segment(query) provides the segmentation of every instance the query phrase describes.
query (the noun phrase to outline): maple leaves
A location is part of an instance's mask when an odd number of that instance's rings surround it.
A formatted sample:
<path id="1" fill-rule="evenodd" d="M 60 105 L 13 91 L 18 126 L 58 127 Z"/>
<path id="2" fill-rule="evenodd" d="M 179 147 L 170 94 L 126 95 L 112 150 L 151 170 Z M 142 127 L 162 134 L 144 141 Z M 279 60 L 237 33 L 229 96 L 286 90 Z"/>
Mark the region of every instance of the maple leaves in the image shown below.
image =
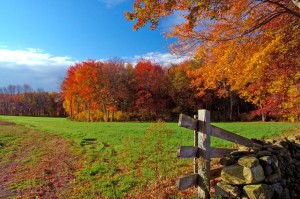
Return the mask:
<path id="1" fill-rule="evenodd" d="M 155 119 L 159 112 L 163 111 L 167 100 L 166 91 L 163 86 L 164 82 L 164 71 L 161 67 L 150 62 L 151 61 L 141 60 L 134 69 L 131 64 L 126 64 L 120 60 L 112 60 L 105 62 L 97 62 L 89 59 L 89 61 L 78 63 L 70 67 L 64 80 L 61 86 L 62 92 L 65 98 L 64 106 L 66 110 L 73 119 L 88 121 L 96 121 L 101 120 L 105 121 L 124 120 L 128 120 L 132 117 L 140 120 L 151 120 Z"/>
<path id="2" fill-rule="evenodd" d="M 190 85 L 197 90 L 200 97 L 213 90 L 219 97 L 231 97 L 234 93 L 257 106 L 258 110 L 256 112 L 264 117 L 268 114 L 284 117 L 298 117 L 299 109 L 299 71 L 299 32 L 300 20 L 299 5 L 296 1 L 250 0 L 202 1 L 186 0 L 188 1 L 176 0 L 154 1 L 136 0 L 133 6 L 133 11 L 125 14 L 128 20 L 136 20 L 135 31 L 150 22 L 152 29 L 157 27 L 160 18 L 180 13 L 183 23 L 172 26 L 166 36 L 177 38 L 177 42 L 170 46 L 173 53 L 182 54 L 187 54 L 202 62 L 197 69 L 187 71 L 188 78 L 192 79 Z"/>
<path id="3" fill-rule="evenodd" d="M 229 92 L 235 91 L 243 98 L 257 106 L 260 110 L 255 113 L 262 115 L 266 114 L 273 115 L 282 116 L 286 118 L 292 115 L 296 116 L 299 111 L 295 109 L 299 103 L 296 99 L 300 97 L 298 90 L 299 78 L 295 77 L 295 73 L 299 73 L 299 56 L 294 55 L 299 48 L 299 39 L 295 38 L 299 36 L 299 31 L 295 31 L 286 38 L 287 32 L 279 32 L 275 33 L 271 30 L 265 30 L 265 35 L 255 40 L 248 40 L 240 41 L 234 40 L 221 43 L 216 47 L 207 50 L 209 54 L 201 58 L 204 59 L 203 65 L 198 69 L 189 74 L 193 78 L 192 85 L 196 89 L 212 89 L 217 90 L 220 96 Z M 293 93 L 292 99 L 287 96 Z M 284 115 L 283 112 L 290 112 Z"/>
<path id="4" fill-rule="evenodd" d="M 136 95 L 135 104 L 136 110 L 140 110 L 142 119 L 148 120 L 156 116 L 160 111 L 164 109 L 166 102 L 163 95 L 168 92 L 164 87 L 164 72 L 161 66 L 154 64 L 147 60 L 142 60 L 137 63 L 135 70 L 135 83 Z"/>
<path id="5" fill-rule="evenodd" d="M 167 73 L 170 83 L 170 84 L 168 88 L 168 92 L 172 100 L 176 105 L 172 111 L 176 113 L 177 112 L 184 113 L 182 112 L 192 115 L 204 102 L 204 94 L 200 96 L 198 95 L 197 97 L 197 90 L 191 87 L 192 78 L 189 77 L 188 74 L 190 71 L 194 70 L 193 66 L 197 66 L 200 64 L 196 62 L 185 61 L 183 63 L 176 65 L 173 66 L 168 69 L 168 75 Z"/>
<path id="6" fill-rule="evenodd" d="M 172 120 L 178 117 L 179 112 L 192 113 L 197 109 L 197 104 L 203 101 L 196 96 L 196 92 L 189 86 L 191 79 L 187 77 L 187 71 L 196 64 L 191 64 L 188 61 L 181 64 L 163 68 L 159 65 L 149 60 L 141 60 L 134 66 L 129 63 L 125 64 L 122 60 L 115 59 L 104 62 L 90 60 L 78 63 L 70 67 L 64 80 L 61 86 L 62 94 L 65 98 L 64 107 L 71 119 L 83 121 L 122 121 L 135 120 L 142 121 L 153 121 L 161 119 L 166 120 Z"/>
<path id="7" fill-rule="evenodd" d="M 91 121 L 92 117 L 91 112 L 97 109 L 100 109 L 104 115 L 104 120 L 109 120 L 109 114 L 110 106 L 112 106 L 113 96 L 112 98 L 113 92 L 109 90 L 110 83 L 108 78 L 110 71 L 106 69 L 114 69 L 111 67 L 107 67 L 103 62 L 97 62 L 93 60 L 89 60 L 81 63 L 76 63 L 75 66 L 71 66 L 67 72 L 67 76 L 64 80 L 61 86 L 62 92 L 65 98 L 64 107 L 73 119 Z"/>
<path id="8" fill-rule="evenodd" d="M 150 28 L 153 29 L 157 27 L 160 18 L 168 16 L 177 11 L 181 11 L 182 18 L 186 20 L 182 24 L 174 26 L 172 32 L 177 36 L 182 38 L 178 40 L 182 40 L 184 38 L 215 41 L 216 40 L 227 40 L 249 34 L 267 24 L 274 19 L 285 14 L 295 17 L 300 18 L 299 9 L 293 2 L 283 0 L 279 1 L 265 0 L 228 0 L 206 1 L 202 0 L 198 1 L 190 0 L 169 0 L 159 1 L 135 0 L 132 6 L 134 11 L 125 13 L 126 20 L 136 20 L 136 23 L 132 29 L 136 30 L 144 26 L 149 22 L 151 23 Z M 217 34 L 210 34 L 210 30 L 218 31 Z"/>

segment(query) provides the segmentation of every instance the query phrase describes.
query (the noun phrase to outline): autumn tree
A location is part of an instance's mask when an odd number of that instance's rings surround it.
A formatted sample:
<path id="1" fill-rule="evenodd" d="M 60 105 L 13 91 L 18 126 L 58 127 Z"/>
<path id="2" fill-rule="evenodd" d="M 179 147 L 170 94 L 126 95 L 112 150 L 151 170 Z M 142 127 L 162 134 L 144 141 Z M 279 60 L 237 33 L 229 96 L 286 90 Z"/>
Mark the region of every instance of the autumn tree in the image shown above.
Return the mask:
<path id="1" fill-rule="evenodd" d="M 74 81 L 76 66 L 70 66 L 67 72 L 67 74 L 63 81 L 61 85 L 61 91 L 64 98 L 64 103 L 63 105 L 66 111 L 70 116 L 72 119 L 76 119 L 75 118 L 74 108 L 76 99 L 78 96 L 77 92 L 74 90 L 73 85 L 75 85 L 75 81 Z"/>
<path id="2" fill-rule="evenodd" d="M 70 66 L 67 72 L 67 75 L 63 82 L 61 86 L 62 93 L 64 97 L 64 107 L 69 114 L 72 119 L 78 119 L 84 118 L 83 120 L 90 121 L 91 115 L 92 102 L 94 98 L 96 87 L 94 86 L 98 85 L 97 68 L 102 63 L 97 63 L 92 60 L 80 63 L 76 63 L 74 66 Z"/>
<path id="3" fill-rule="evenodd" d="M 135 105 L 136 111 L 138 110 L 140 114 L 141 120 L 152 120 L 157 118 L 158 114 L 162 112 L 166 105 L 167 96 L 166 95 L 167 92 L 166 87 L 163 86 L 164 81 L 164 71 L 162 67 L 148 60 L 140 60 L 137 64 L 135 68 L 135 88 L 136 92 L 135 99 Z"/>
<path id="4" fill-rule="evenodd" d="M 129 20 L 137 20 L 133 28 L 136 30 L 144 26 L 149 22 L 151 24 L 150 28 L 155 29 L 158 25 L 160 18 L 169 16 L 173 14 L 181 16 L 183 22 L 171 28 L 169 35 L 178 37 L 178 44 L 182 47 L 198 47 L 200 42 L 215 41 L 225 41 L 241 37 L 245 35 L 257 34 L 257 31 L 262 27 L 278 17 L 287 17 L 288 16 L 300 19 L 299 7 L 297 3 L 289 0 L 281 0 L 277 1 L 267 0 L 231 0 L 205 1 L 183 0 L 172 0 L 156 1 L 136 0 L 132 5 L 134 11 L 125 13 L 125 17 Z"/>
<path id="5" fill-rule="evenodd" d="M 192 84 L 200 93 L 211 89 L 216 90 L 221 95 L 228 95 L 237 94 L 257 106 L 258 110 L 264 120 L 268 113 L 282 115 L 282 109 L 293 115 L 298 115 L 296 109 L 298 101 L 298 77 L 291 74 L 298 74 L 299 68 L 299 57 L 296 52 L 299 51 L 299 29 L 300 21 L 299 4 L 295 1 L 244 0 L 208 1 L 182 1 L 178 0 L 172 1 L 148 1 L 136 0 L 133 6 L 133 11 L 125 14 L 128 20 L 137 20 L 134 29 L 138 29 L 150 22 L 152 29 L 156 28 L 161 17 L 166 17 L 172 15 L 180 15 L 183 22 L 172 26 L 166 37 L 177 37 L 177 42 L 171 45 L 172 51 L 179 54 L 188 54 L 202 61 L 202 65 L 190 74 L 193 79 Z M 287 78 L 289 83 L 283 83 Z M 234 105 L 231 99 L 230 107 Z M 279 93 L 287 93 L 283 95 Z"/>
<path id="6" fill-rule="evenodd" d="M 60 97 L 60 94 L 55 92 L 46 92 L 41 89 L 36 90 L 36 91 L 32 89 L 29 85 L 26 84 L 22 86 L 18 85 L 8 85 L 10 86 L 0 88 L 0 114 L 6 115 L 27 116 L 50 116 L 54 117 L 59 116 L 64 116 L 64 110 L 62 107 L 62 101 L 57 101 L 57 98 Z"/>
<path id="7" fill-rule="evenodd" d="M 198 108 L 205 107 L 205 98 L 203 98 L 204 94 L 199 97 L 197 90 L 190 86 L 193 79 L 188 76 L 189 71 L 194 69 L 198 67 L 200 63 L 193 61 L 185 61 L 179 64 L 175 64 L 168 68 L 166 75 L 167 75 L 169 84 L 168 90 L 168 94 L 169 94 L 174 106 L 171 111 L 177 118 L 180 113 L 184 113 L 189 115 L 193 115 Z"/>
<path id="8" fill-rule="evenodd" d="M 120 60 L 115 59 L 104 62 L 90 60 L 74 64 L 76 65 L 70 67 L 64 80 L 61 86 L 62 92 L 65 99 L 64 103 L 64 107 L 71 117 L 72 119 L 88 121 L 95 121 L 100 120 L 109 121 L 113 121 L 116 116 L 115 114 L 120 110 L 127 111 L 123 106 L 131 100 L 128 100 L 133 94 L 130 88 L 131 72 L 130 65 L 127 69 L 124 62 Z M 119 113 L 119 117 L 121 117 Z"/>
<path id="9" fill-rule="evenodd" d="M 126 110 L 125 106 L 131 104 L 128 104 L 130 100 L 129 99 L 133 94 L 132 88 L 130 84 L 130 80 L 131 82 L 133 77 L 134 78 L 131 73 L 131 66 L 129 65 L 125 66 L 125 62 L 117 58 L 114 58 L 105 62 L 102 73 L 105 76 L 107 87 L 109 94 L 109 100 L 107 103 L 107 115 L 111 114 L 111 116 L 110 120 L 113 121 L 115 120 L 115 115 L 117 111 L 121 111 L 126 112 Z"/>
<path id="10" fill-rule="evenodd" d="M 299 73 L 299 56 L 295 55 L 299 48 L 299 30 L 292 31 L 287 29 L 283 29 L 276 32 L 271 26 L 264 30 L 264 35 L 248 40 L 233 40 L 221 43 L 216 47 L 207 49 L 206 56 L 203 56 L 204 62 L 201 68 L 190 73 L 194 80 L 191 84 L 197 89 L 217 89 L 219 94 L 223 94 L 236 92 L 243 98 L 257 106 L 259 115 L 265 120 L 267 114 L 282 116 L 282 110 L 284 109 L 292 115 L 297 115 L 294 108 L 292 112 L 288 106 L 282 106 L 281 103 L 289 103 L 292 108 L 292 101 L 296 102 L 299 98 L 297 86 L 299 80 L 294 74 Z M 294 97 L 289 100 L 281 95 L 283 93 L 291 93 L 290 88 L 294 93 Z M 287 19 L 282 19 L 276 23 L 283 23 Z M 289 117 L 286 113 L 285 118 Z"/>

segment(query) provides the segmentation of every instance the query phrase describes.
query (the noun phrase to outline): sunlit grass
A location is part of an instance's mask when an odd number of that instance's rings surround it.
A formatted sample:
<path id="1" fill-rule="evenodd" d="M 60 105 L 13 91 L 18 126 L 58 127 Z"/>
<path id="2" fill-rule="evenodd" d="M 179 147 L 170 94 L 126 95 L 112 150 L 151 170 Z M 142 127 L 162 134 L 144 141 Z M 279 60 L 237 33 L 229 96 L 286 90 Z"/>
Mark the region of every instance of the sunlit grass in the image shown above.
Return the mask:
<path id="1" fill-rule="evenodd" d="M 86 138 L 96 138 L 98 141 L 113 144 L 115 148 L 119 149 L 122 145 L 122 140 L 125 138 L 143 138 L 146 129 L 153 123 L 133 122 L 128 122 L 124 123 L 120 122 L 102 123 L 98 123 L 76 122 L 63 118 L 28 117 L 12 116 L 0 116 L 0 119 L 8 120 L 40 131 L 62 136 L 74 140 L 79 143 Z M 231 123 L 212 123 L 214 125 L 237 134 L 250 138 L 269 138 L 279 136 L 287 132 L 292 131 L 300 127 L 300 124 L 296 123 L 266 122 L 267 123 L 253 122 L 233 122 Z M 167 126 L 173 131 L 169 138 L 174 147 L 181 145 L 193 145 L 193 131 L 179 127 L 177 123 L 167 123 Z M 212 139 L 212 146 L 228 146 L 231 144 L 218 139 Z"/>
<path id="2" fill-rule="evenodd" d="M 40 132 L 64 137 L 68 141 L 75 144 L 73 149 L 82 163 L 82 168 L 76 172 L 76 179 L 72 185 L 73 188 L 65 192 L 65 197 L 83 198 L 87 196 L 95 198 L 99 196 L 111 198 L 122 198 L 130 194 L 136 197 L 148 197 L 143 194 L 150 192 L 159 198 L 164 198 L 164 192 L 169 195 L 174 196 L 180 196 L 181 192 L 176 191 L 174 180 L 178 177 L 192 172 L 192 159 L 177 159 L 176 153 L 179 146 L 192 146 L 194 142 L 193 139 L 193 131 L 183 128 L 178 127 L 178 123 L 141 123 L 137 122 L 117 123 L 96 123 L 76 122 L 63 118 L 24 117 L 4 116 L 0 116 L 0 120 L 5 120 L 17 123 L 20 131 L 27 128 L 35 129 Z M 237 134 L 250 138 L 270 138 L 279 136 L 298 129 L 300 124 L 294 123 L 236 123 L 214 123 L 214 125 Z M 211 145 L 214 147 L 229 147 L 233 144 L 213 137 Z M 3 142 L 8 143 L 10 138 L 2 136 Z M 173 187 L 171 189 L 161 190 L 163 186 Z M 3 152 L 7 149 L 3 148 Z"/>

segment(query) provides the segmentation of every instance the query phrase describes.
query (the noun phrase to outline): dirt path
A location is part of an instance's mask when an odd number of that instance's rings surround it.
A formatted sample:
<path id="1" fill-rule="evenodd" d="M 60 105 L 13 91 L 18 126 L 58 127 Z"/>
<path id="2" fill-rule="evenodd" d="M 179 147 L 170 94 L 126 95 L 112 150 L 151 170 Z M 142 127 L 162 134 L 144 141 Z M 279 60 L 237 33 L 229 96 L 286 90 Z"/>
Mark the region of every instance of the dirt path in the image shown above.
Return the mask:
<path id="1" fill-rule="evenodd" d="M 18 126 L 12 123 L 0 121 L 0 198 L 14 197 L 21 198 L 62 198 L 70 189 L 70 184 L 74 178 L 74 172 L 77 170 L 79 161 L 74 152 L 70 151 L 72 146 L 62 138 L 57 136 L 39 132 L 28 129 L 22 126 Z"/>

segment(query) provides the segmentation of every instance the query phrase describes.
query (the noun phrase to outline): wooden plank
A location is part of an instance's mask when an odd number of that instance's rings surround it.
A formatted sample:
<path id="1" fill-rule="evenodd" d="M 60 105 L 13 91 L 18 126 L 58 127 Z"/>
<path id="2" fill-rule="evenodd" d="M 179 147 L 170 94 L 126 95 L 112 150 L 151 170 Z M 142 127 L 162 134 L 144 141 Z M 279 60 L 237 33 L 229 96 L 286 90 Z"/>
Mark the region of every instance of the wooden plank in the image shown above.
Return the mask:
<path id="1" fill-rule="evenodd" d="M 230 154 L 232 152 L 238 150 L 236 149 L 220 148 L 211 148 L 210 157 L 213 158 L 219 158 L 223 157 L 228 154 Z"/>
<path id="2" fill-rule="evenodd" d="M 179 151 L 178 149 L 177 157 L 182 158 L 198 158 L 201 153 L 200 151 L 201 149 L 197 147 L 187 146 L 180 146 Z"/>
<path id="3" fill-rule="evenodd" d="M 216 168 L 210 170 L 210 178 L 213 179 L 215 178 L 220 177 L 221 173 L 221 172 L 223 168 L 224 167 L 220 166 Z"/>
<path id="4" fill-rule="evenodd" d="M 182 114 L 180 114 L 179 119 L 179 121 L 178 126 L 181 127 L 187 128 L 193 130 L 197 130 L 198 128 L 197 120 L 189 116 Z"/>
<path id="5" fill-rule="evenodd" d="M 199 156 L 198 140 L 198 132 L 196 128 L 194 131 L 194 147 L 197 147 L 198 151 L 197 157 L 195 157 L 193 161 L 194 166 L 193 170 L 194 168 L 194 172 L 195 174 L 198 173 L 198 163 L 197 159 Z M 194 115 L 194 119 L 196 120 L 197 123 L 197 115 Z"/>
<path id="6" fill-rule="evenodd" d="M 191 174 L 193 175 L 186 176 L 178 179 L 177 184 L 178 191 L 179 190 L 184 190 L 191 187 L 196 186 L 198 185 L 198 181 L 199 175 L 197 174 Z"/>
<path id="7" fill-rule="evenodd" d="M 198 143 L 198 147 L 204 150 L 205 152 L 203 155 L 203 161 L 199 161 L 198 169 L 198 173 L 200 177 L 198 181 L 199 185 L 199 191 L 198 189 L 199 198 L 208 199 L 210 198 L 210 137 L 211 133 L 210 118 L 210 112 L 206 110 L 198 110 L 199 129 L 198 138 L 199 138 Z"/>
<path id="8" fill-rule="evenodd" d="M 212 129 L 211 135 L 222 139 L 246 146 L 252 146 L 253 142 L 249 139 L 233 133 L 220 128 L 215 126 L 211 125 L 211 129 Z"/>

